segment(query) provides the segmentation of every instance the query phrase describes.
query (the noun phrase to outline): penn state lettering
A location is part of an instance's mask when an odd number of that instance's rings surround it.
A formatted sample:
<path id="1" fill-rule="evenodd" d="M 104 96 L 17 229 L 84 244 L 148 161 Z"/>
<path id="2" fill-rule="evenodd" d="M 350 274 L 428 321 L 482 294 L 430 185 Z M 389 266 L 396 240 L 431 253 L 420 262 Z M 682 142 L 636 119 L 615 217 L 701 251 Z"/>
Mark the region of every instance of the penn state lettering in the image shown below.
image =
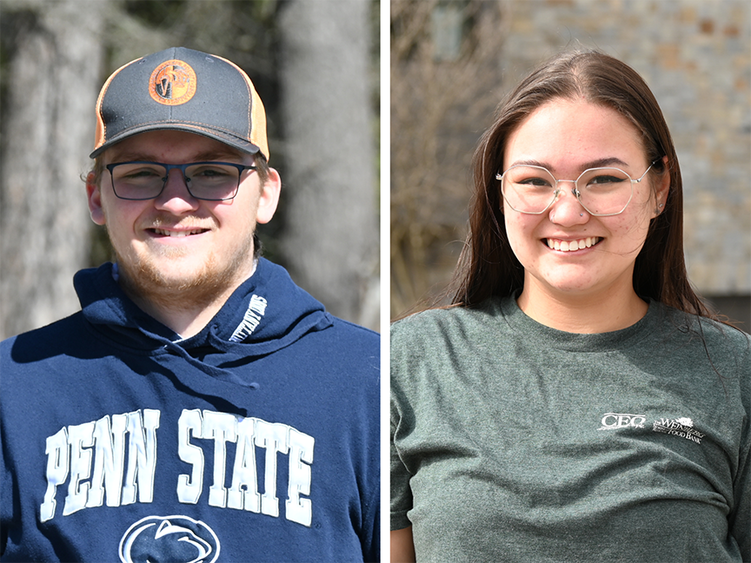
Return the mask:
<path id="1" fill-rule="evenodd" d="M 279 517 L 279 500 L 277 496 L 277 472 L 278 454 L 288 455 L 288 482 L 285 518 L 309 527 L 312 519 L 312 508 L 311 501 L 300 496 L 310 494 L 314 439 L 286 424 L 272 423 L 253 417 L 241 418 L 229 414 L 203 410 L 183 410 L 179 420 L 179 458 L 193 467 L 190 475 L 182 474 L 178 477 L 177 494 L 181 503 L 197 503 L 203 493 L 204 449 L 191 442 L 191 437 L 214 441 L 213 483 L 209 489 L 208 505 L 223 508 L 242 509 L 275 517 Z M 236 444 L 231 485 L 229 489 L 224 486 L 227 461 L 227 443 Z M 256 447 L 265 450 L 264 462 L 263 494 L 259 494 L 256 455 Z"/>
<path id="2" fill-rule="evenodd" d="M 118 506 L 135 503 L 137 490 L 139 502 L 146 503 L 152 502 L 157 443 L 156 432 L 159 425 L 160 414 L 159 410 L 146 409 L 135 412 L 104 417 L 96 421 L 65 427 L 46 440 L 47 467 L 46 471 L 47 487 L 43 502 L 40 508 L 40 520 L 44 522 L 55 517 L 57 487 L 68 481 L 68 490 L 63 509 L 63 515 L 67 516 L 85 508 L 101 506 L 106 491 L 106 506 Z M 124 468 L 125 458 L 125 433 L 128 437 L 127 473 Z"/>
<path id="3" fill-rule="evenodd" d="M 312 500 L 302 497 L 310 495 L 315 439 L 288 425 L 213 411 L 183 410 L 178 420 L 178 457 L 191 467 L 188 473 L 176 475 L 176 492 L 179 503 L 196 505 L 204 495 L 205 452 L 213 452 L 212 482 L 205 500 L 210 506 L 255 512 L 274 517 L 280 517 L 280 505 L 277 493 L 277 472 L 280 455 L 287 456 L 288 478 L 284 514 L 286 519 L 308 527 L 312 523 Z M 82 509 L 103 506 L 116 507 L 135 503 L 152 503 L 154 496 L 154 479 L 157 463 L 157 435 L 161 414 L 159 410 L 144 409 L 129 413 L 108 415 L 98 420 L 65 427 L 46 439 L 47 466 L 46 471 L 47 488 L 40 510 L 40 521 L 45 522 L 56 516 L 58 487 L 68 484 L 61 515 L 68 516 Z M 227 475 L 230 443 L 235 446 L 229 489 L 225 486 Z M 263 476 L 258 474 L 257 455 L 263 455 Z M 263 488 L 258 486 L 262 477 Z"/>

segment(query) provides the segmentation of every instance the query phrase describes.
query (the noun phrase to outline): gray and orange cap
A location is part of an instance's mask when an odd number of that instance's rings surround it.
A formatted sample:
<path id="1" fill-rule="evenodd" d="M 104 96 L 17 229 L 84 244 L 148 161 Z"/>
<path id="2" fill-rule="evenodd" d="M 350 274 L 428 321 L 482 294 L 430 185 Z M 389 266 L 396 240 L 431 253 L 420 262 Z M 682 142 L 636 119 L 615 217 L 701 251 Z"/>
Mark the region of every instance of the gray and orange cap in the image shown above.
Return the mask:
<path id="1" fill-rule="evenodd" d="M 114 72 L 105 83 L 99 95 L 96 107 L 97 121 L 95 147 L 89 158 L 95 158 L 110 146 L 139 133 L 157 130 L 177 130 L 199 134 L 219 141 L 247 153 L 261 153 L 268 161 L 269 155 L 266 131 L 266 119 L 264 107 L 251 81 L 244 71 L 232 62 L 217 56 L 177 46 L 133 61 Z"/>

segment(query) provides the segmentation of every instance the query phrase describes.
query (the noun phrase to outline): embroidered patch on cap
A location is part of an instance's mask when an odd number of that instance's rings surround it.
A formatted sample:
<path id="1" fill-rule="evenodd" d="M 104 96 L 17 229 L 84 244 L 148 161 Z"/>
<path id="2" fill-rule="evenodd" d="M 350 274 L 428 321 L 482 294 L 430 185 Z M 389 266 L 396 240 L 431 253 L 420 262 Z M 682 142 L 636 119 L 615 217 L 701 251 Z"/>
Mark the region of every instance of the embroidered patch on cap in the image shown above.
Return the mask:
<path id="1" fill-rule="evenodd" d="M 179 60 L 168 60 L 161 64 L 153 71 L 149 83 L 149 91 L 152 98 L 157 102 L 164 105 L 180 105 L 186 103 L 192 99 L 196 91 L 196 74 L 192 67 L 183 61 Z"/>

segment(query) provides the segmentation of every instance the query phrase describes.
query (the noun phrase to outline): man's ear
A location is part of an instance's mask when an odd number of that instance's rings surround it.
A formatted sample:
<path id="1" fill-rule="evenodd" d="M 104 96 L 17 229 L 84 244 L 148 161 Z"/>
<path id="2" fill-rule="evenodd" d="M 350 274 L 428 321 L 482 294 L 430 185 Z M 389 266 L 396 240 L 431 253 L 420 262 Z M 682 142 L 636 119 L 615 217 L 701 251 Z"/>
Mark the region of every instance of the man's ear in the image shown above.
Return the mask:
<path id="1" fill-rule="evenodd" d="M 89 172 L 86 179 L 86 188 L 88 204 L 91 220 L 98 225 L 105 225 L 106 220 L 101 201 L 101 190 L 98 184 L 95 182 L 96 176 L 93 172 Z"/>
<path id="2" fill-rule="evenodd" d="M 260 224 L 268 223 L 272 218 L 277 208 L 279 200 L 281 188 L 281 179 L 279 174 L 274 168 L 269 168 L 268 180 L 261 186 L 256 218 L 256 222 Z"/>

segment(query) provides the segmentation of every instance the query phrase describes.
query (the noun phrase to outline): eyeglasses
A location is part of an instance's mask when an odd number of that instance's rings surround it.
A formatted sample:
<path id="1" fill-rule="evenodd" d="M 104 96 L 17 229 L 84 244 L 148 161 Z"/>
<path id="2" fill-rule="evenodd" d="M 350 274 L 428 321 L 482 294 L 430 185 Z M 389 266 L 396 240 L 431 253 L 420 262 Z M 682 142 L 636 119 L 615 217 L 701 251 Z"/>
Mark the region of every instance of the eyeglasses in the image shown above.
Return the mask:
<path id="1" fill-rule="evenodd" d="M 110 164 L 105 167 L 110 171 L 114 193 L 118 198 L 128 200 L 147 200 L 156 198 L 162 193 L 172 169 L 180 170 L 189 193 L 195 199 L 211 201 L 222 201 L 234 199 L 238 192 L 242 173 L 246 170 L 255 170 L 257 166 L 248 166 L 239 164 L 222 162 L 201 162 L 182 164 L 169 164 L 145 161 L 126 162 Z"/>
<path id="2" fill-rule="evenodd" d="M 595 216 L 611 216 L 621 214 L 631 201 L 633 194 L 633 185 L 641 182 L 648 172 L 657 161 L 654 161 L 639 179 L 633 180 L 629 174 L 618 168 L 606 167 L 587 169 L 575 180 L 558 180 L 546 168 L 534 165 L 514 165 L 504 172 L 496 174 L 496 179 L 501 181 L 501 188 L 504 199 L 513 210 L 527 214 L 541 214 L 551 207 L 561 193 L 560 182 L 573 182 L 572 193 L 589 214 Z"/>

